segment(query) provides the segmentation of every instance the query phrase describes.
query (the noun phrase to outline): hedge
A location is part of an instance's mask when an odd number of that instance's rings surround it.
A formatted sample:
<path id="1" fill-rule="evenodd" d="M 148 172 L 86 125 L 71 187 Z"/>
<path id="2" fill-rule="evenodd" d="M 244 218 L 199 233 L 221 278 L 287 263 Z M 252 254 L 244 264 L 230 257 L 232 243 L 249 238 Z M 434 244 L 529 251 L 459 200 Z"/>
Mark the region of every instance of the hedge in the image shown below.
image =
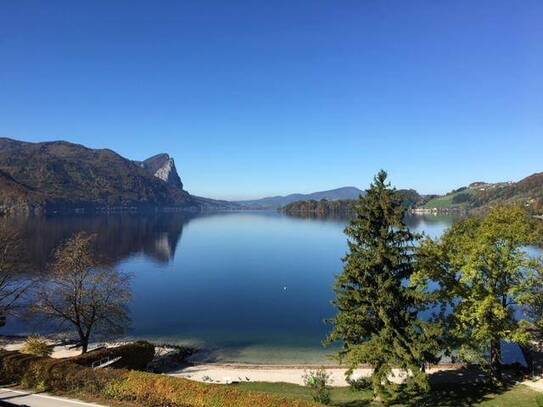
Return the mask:
<path id="1" fill-rule="evenodd" d="M 153 359 L 155 354 L 155 348 L 153 344 L 143 341 L 139 341 L 137 342 L 131 343 L 111 348 L 103 348 L 88 352 L 70 359 L 74 363 L 84 366 L 91 367 L 93 363 L 108 357 L 113 358 L 121 356 L 120 360 L 111 365 L 111 367 L 138 370 L 144 370 Z"/>
<path id="2" fill-rule="evenodd" d="M 113 380 L 121 378 L 126 374 L 127 370 L 98 369 L 85 368 L 69 362 L 65 359 L 57 359 L 27 355 L 16 352 L 0 351 L 0 383 L 4 384 L 13 382 L 21 384 L 25 387 L 37 389 L 41 391 L 48 390 L 62 392 L 80 391 L 91 394 L 98 394 Z"/>
<path id="3" fill-rule="evenodd" d="M 55 393 L 69 393 L 77 396 L 92 397 L 105 400 L 127 401 L 146 407 L 313 407 L 320 405 L 309 401 L 293 400 L 263 393 L 244 391 L 223 385 L 200 383 L 181 378 L 122 369 L 93 369 L 75 364 L 66 359 L 56 359 L 26 355 L 17 352 L 0 350 L 0 383 L 18 383 L 28 388 Z"/>

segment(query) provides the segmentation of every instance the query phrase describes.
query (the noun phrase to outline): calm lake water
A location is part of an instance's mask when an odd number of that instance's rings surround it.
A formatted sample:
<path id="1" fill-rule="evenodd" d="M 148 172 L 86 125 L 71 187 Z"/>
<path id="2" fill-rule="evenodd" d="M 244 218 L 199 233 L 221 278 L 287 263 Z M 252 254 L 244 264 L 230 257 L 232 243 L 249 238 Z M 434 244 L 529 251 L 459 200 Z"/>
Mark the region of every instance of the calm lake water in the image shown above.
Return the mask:
<path id="1" fill-rule="evenodd" d="M 38 272 L 46 265 L 55 246 L 75 232 L 82 230 L 98 234 L 98 252 L 114 266 L 132 274 L 133 300 L 130 307 L 132 323 L 129 334 L 131 338 L 143 338 L 166 342 L 196 344 L 211 350 L 208 360 L 223 361 L 282 363 L 300 363 L 323 362 L 332 351 L 321 344 L 329 329 L 324 320 L 334 315 L 332 285 L 335 277 L 342 269 L 341 259 L 346 251 L 345 220 L 300 219 L 273 212 L 243 212 L 199 215 L 195 216 L 177 213 L 144 215 L 136 214 L 34 218 L 14 221 L 24 237 L 32 267 Z M 454 221 L 452 216 L 410 216 L 407 221 L 412 230 L 438 236 Z M 10 320 L 3 332 L 21 334 L 47 330 L 47 327 Z"/>

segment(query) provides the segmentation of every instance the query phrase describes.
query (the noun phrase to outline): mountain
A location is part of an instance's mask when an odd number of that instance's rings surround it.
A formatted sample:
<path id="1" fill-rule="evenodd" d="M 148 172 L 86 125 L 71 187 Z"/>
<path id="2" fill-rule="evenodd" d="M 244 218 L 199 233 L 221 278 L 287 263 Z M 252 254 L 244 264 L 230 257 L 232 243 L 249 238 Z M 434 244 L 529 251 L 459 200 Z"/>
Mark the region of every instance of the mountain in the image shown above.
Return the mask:
<path id="1" fill-rule="evenodd" d="M 302 201 L 315 200 L 319 201 L 323 199 L 331 201 L 357 199 L 360 194 L 365 194 L 365 192 L 355 187 L 350 186 L 329 190 L 307 194 L 292 194 L 284 196 L 265 197 L 260 199 L 252 200 L 235 201 L 235 203 L 246 209 L 276 209 L 287 205 L 293 202 Z"/>
<path id="2" fill-rule="evenodd" d="M 419 210 L 434 211 L 452 211 L 450 210 L 462 211 L 483 210 L 487 208 L 501 204 L 520 204 L 526 207 L 533 212 L 539 214 L 543 213 L 543 172 L 531 175 L 517 182 L 507 182 L 495 183 L 475 182 L 466 187 L 462 187 L 452 191 L 445 195 L 436 197 L 430 200 L 423 205 Z"/>
<path id="3" fill-rule="evenodd" d="M 24 210 L 58 210 L 84 208 L 89 209 L 138 208 L 166 207 L 188 209 L 198 209 L 198 204 L 183 187 L 173 161 L 167 154 L 160 154 L 140 163 L 129 160 L 108 149 L 91 149 L 80 145 L 62 141 L 35 143 L 23 142 L 0 137 L 0 207 L 3 211 Z"/>
<path id="4" fill-rule="evenodd" d="M 0 170 L 0 215 L 5 209 L 16 208 L 27 212 L 32 210 L 33 206 L 38 205 L 42 205 L 44 201 L 44 197 L 39 193 L 30 189 L 26 186 L 19 183 L 15 180 L 7 173 Z"/>
<path id="5" fill-rule="evenodd" d="M 176 169 L 174 159 L 169 156 L 168 154 L 162 153 L 149 158 L 142 162 L 135 162 L 154 176 L 164 181 L 169 185 L 176 188 L 183 189 L 183 185 Z"/>

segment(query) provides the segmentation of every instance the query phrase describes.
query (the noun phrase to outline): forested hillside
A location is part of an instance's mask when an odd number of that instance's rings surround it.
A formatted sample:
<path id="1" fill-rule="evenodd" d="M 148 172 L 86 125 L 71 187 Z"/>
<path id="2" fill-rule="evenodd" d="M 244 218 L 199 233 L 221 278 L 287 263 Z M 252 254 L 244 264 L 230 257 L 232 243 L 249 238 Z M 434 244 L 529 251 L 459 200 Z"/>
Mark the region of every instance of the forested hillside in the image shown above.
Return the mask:
<path id="1" fill-rule="evenodd" d="M 352 211 L 356 200 L 308 200 L 293 202 L 280 209 L 284 212 L 293 215 L 300 214 L 309 214 L 317 216 L 326 216 L 347 215 Z M 410 189 L 397 190 L 403 205 L 407 208 L 411 208 L 419 204 L 423 203 L 426 198 L 418 193 L 417 191 Z"/>
<path id="2" fill-rule="evenodd" d="M 92 149 L 79 145 L 62 141 L 41 143 L 29 143 L 3 138 L 0 141 L 0 207 L 5 211 L 26 209 L 31 210 L 60 210 L 68 208 L 119 208 L 166 206 L 186 208 L 195 206 L 191 196 L 179 186 L 173 185 L 159 178 L 138 163 L 131 161 L 108 149 Z"/>
<path id="3" fill-rule="evenodd" d="M 519 204 L 526 207 L 534 213 L 540 214 L 543 213 L 543 173 L 536 173 L 517 182 L 490 183 L 478 182 L 473 183 L 466 187 L 458 188 L 443 196 L 437 197 L 425 203 L 422 208 L 429 210 L 463 210 L 467 211 L 474 210 L 481 210 L 501 204 Z"/>

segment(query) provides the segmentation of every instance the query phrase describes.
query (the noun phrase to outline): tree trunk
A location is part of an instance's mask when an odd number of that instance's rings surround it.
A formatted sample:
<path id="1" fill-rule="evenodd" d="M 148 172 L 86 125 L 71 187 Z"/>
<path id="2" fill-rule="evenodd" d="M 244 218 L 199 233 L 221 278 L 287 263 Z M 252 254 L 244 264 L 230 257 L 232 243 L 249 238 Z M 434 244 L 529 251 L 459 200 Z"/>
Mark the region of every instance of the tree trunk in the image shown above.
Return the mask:
<path id="1" fill-rule="evenodd" d="M 499 339 L 492 339 L 490 346 L 490 365 L 492 378 L 500 382 L 502 378 L 501 373 L 501 348 Z"/>
<path id="2" fill-rule="evenodd" d="M 89 337 L 86 335 L 80 335 L 80 342 L 82 350 L 82 354 L 86 353 L 88 349 Z"/>
<path id="3" fill-rule="evenodd" d="M 526 362 L 528 372 L 531 376 L 534 372 L 534 363 L 532 350 L 530 346 L 527 346 L 519 345 L 521 351 Z"/>
<path id="4" fill-rule="evenodd" d="M 381 370 L 383 365 L 379 364 L 373 368 L 373 372 L 371 378 L 374 398 L 373 399 L 375 403 L 381 404 L 385 400 L 384 393 L 384 389 L 382 375 Z"/>
<path id="5" fill-rule="evenodd" d="M 81 326 L 77 325 L 76 325 L 79 337 L 79 345 L 81 346 L 82 350 L 82 354 L 86 353 L 88 349 L 88 345 L 89 335 L 86 335 Z"/>

